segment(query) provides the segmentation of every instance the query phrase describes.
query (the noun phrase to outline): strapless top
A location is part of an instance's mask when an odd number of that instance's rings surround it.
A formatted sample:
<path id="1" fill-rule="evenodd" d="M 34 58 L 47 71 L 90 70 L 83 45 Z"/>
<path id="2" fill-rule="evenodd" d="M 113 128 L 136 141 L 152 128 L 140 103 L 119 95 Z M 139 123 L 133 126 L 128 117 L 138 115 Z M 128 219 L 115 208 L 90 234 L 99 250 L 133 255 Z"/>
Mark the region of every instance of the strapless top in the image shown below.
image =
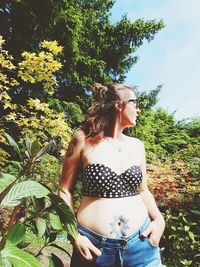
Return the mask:
<path id="1" fill-rule="evenodd" d="M 119 175 L 115 172 L 109 167 L 99 163 L 94 163 L 89 165 L 81 172 L 81 178 L 83 183 L 82 186 L 82 196 L 98 197 L 113 198 L 118 198 L 132 196 L 139 194 L 138 187 L 142 181 L 143 175 L 142 177 L 142 172 L 140 166 L 134 165 L 129 168 Z"/>

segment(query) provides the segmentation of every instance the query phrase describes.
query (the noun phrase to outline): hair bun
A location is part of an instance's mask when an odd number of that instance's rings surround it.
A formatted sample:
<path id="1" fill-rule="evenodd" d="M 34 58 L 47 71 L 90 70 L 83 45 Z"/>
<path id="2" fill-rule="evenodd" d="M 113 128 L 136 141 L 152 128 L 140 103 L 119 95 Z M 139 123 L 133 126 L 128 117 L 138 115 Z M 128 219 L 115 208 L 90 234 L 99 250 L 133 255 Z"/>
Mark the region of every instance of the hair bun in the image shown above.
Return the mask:
<path id="1" fill-rule="evenodd" d="M 106 93 L 108 90 L 109 89 L 105 86 L 99 83 L 94 83 L 94 85 L 92 87 L 93 94 L 96 101 L 99 102 L 106 102 L 107 98 L 107 94 Z"/>

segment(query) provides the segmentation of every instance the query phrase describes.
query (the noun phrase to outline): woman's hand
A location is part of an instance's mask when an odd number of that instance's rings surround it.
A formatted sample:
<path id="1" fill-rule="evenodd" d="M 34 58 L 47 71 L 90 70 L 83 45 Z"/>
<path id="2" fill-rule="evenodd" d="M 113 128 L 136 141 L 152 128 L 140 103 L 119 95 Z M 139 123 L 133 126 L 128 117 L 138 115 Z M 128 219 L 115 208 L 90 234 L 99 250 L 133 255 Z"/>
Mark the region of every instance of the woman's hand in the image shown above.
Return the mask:
<path id="1" fill-rule="evenodd" d="M 101 251 L 96 247 L 95 247 L 89 239 L 85 236 L 78 234 L 78 235 L 75 241 L 74 239 L 73 245 L 74 247 L 78 252 L 83 260 L 88 261 L 92 261 L 95 256 L 99 256 L 101 255 Z"/>
<path id="2" fill-rule="evenodd" d="M 159 242 L 164 231 L 165 227 L 165 222 L 163 218 L 163 217 L 160 218 L 151 222 L 145 231 L 144 230 L 141 234 L 142 237 L 149 237 L 149 241 L 153 246 L 157 247 L 159 244 Z"/>

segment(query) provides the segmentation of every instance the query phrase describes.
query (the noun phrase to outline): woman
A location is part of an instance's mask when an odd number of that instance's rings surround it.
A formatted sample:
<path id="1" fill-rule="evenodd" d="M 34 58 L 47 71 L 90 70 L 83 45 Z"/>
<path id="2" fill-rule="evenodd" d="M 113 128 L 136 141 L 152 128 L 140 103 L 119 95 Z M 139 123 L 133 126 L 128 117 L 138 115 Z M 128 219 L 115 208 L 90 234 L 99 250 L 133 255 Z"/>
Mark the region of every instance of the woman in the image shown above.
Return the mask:
<path id="1" fill-rule="evenodd" d="M 74 248 L 71 263 L 71 267 L 104 266 L 109 267 L 113 266 L 120 267 L 155 267 L 162 266 L 160 258 L 159 247 L 158 245 L 165 226 L 164 220 L 156 205 L 155 201 L 147 186 L 147 180 L 144 145 L 139 139 L 127 136 L 122 133 L 125 128 L 135 126 L 137 118 L 140 112 L 135 94 L 132 88 L 123 84 L 114 83 L 106 87 L 100 84 L 95 84 L 93 88 L 96 103 L 89 109 L 85 120 L 80 128 L 75 134 L 69 145 L 64 162 L 60 184 L 64 192 L 60 192 L 60 196 L 68 203 L 73 210 L 73 190 L 76 180 L 77 175 L 81 174 L 83 181 L 82 196 L 77 213 L 78 227 L 78 236 L 72 243 Z"/>

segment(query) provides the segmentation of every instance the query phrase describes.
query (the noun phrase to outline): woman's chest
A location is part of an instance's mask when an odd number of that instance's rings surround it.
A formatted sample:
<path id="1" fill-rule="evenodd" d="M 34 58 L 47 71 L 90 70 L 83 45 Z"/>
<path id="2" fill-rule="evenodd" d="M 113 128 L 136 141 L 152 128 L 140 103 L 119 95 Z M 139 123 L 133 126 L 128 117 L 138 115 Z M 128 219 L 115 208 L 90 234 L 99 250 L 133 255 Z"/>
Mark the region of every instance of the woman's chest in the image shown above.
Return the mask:
<path id="1" fill-rule="evenodd" d="M 99 163 L 109 167 L 114 171 L 117 173 L 122 173 L 133 165 L 140 166 L 142 161 L 143 156 L 141 151 L 140 151 L 139 147 L 132 145 L 124 145 L 119 151 L 117 148 L 110 146 L 106 145 L 108 146 L 102 144 L 102 145 L 95 146 L 93 147 L 89 146 L 83 151 L 82 156 L 82 163 L 83 169 L 85 168 L 90 164 Z"/>

